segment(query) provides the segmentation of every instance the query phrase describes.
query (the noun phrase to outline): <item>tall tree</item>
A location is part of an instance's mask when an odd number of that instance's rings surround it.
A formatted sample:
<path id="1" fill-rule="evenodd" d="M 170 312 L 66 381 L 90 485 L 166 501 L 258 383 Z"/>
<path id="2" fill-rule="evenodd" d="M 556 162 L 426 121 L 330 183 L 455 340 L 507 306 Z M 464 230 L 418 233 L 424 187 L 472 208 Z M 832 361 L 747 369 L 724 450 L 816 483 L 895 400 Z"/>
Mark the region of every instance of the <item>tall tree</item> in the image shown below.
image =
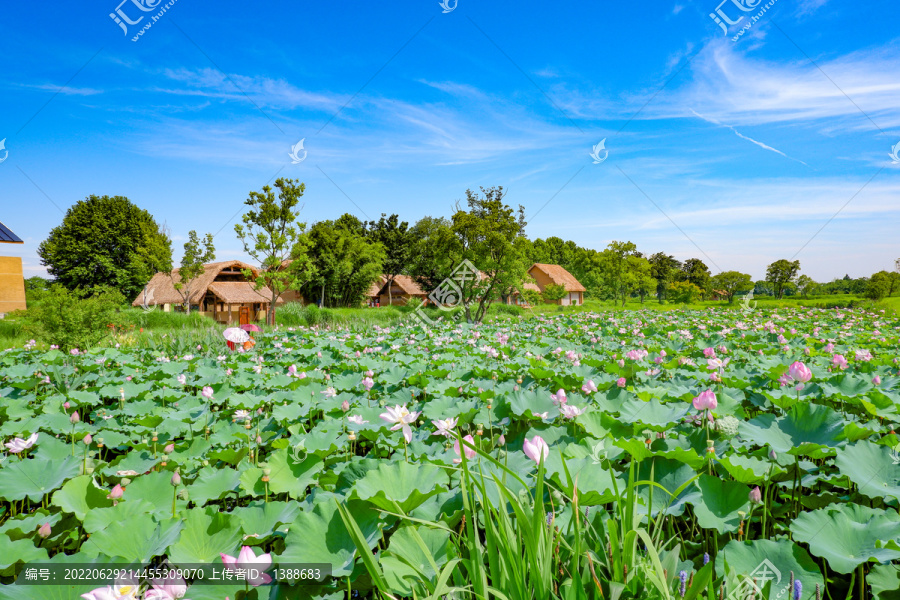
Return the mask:
<path id="1" fill-rule="evenodd" d="M 766 280 L 772 284 L 775 295 L 780 300 L 783 296 L 786 285 L 794 280 L 800 269 L 800 261 L 789 261 L 785 259 L 780 259 L 768 265 L 766 275 Z"/>
<path id="2" fill-rule="evenodd" d="M 627 272 L 626 283 L 626 292 L 629 294 L 637 294 L 640 298 L 641 303 L 643 304 L 644 298 L 656 288 L 657 284 L 657 280 L 652 277 L 652 266 L 648 259 L 643 257 L 640 253 L 637 252 L 633 255 L 628 257 L 626 261 Z"/>
<path id="3" fill-rule="evenodd" d="M 509 289 L 520 289 L 529 265 L 515 242 L 518 237 L 524 234 L 524 209 L 521 205 L 517 213 L 502 201 L 503 187 L 481 188 L 481 195 L 471 190 L 466 191 L 468 211 L 458 206 L 451 220 L 453 237 L 449 239 L 443 251 L 453 258 L 453 264 L 458 265 L 464 260 L 469 260 L 482 275 L 475 274 L 460 285 L 461 301 L 468 322 L 481 322 L 491 301 L 498 298 Z"/>
<path id="4" fill-rule="evenodd" d="M 278 192 L 278 197 L 269 185 L 264 186 L 261 192 L 251 191 L 245 203 L 250 209 L 242 216 L 242 224 L 235 224 L 235 233 L 243 244 L 245 250 L 261 267 L 255 280 L 256 288 L 268 287 L 271 293 L 267 320 L 267 324 L 275 324 L 276 301 L 289 289 L 299 289 L 313 274 L 310 262 L 306 254 L 307 247 L 303 234 L 307 224 L 297 222 L 299 210 L 297 206 L 305 190 L 305 185 L 292 179 L 278 178 L 274 184 Z"/>
<path id="5" fill-rule="evenodd" d="M 379 221 L 373 221 L 368 224 L 369 237 L 375 242 L 380 243 L 385 249 L 385 259 L 383 265 L 388 287 L 389 305 L 392 304 L 392 289 L 394 280 L 396 276 L 404 273 L 409 266 L 409 259 L 413 237 L 409 230 L 408 222 L 400 222 L 397 214 L 393 214 L 388 217 L 383 212 Z"/>
<path id="6" fill-rule="evenodd" d="M 69 208 L 60 225 L 52 229 L 48 238 L 41 243 L 38 249 L 41 262 L 55 278 L 55 282 L 71 290 L 90 290 L 97 287 L 109 286 L 118 290 L 128 298 L 134 298 L 157 271 L 171 271 L 171 241 L 150 213 L 134 205 L 128 198 L 120 196 L 98 196 L 92 195 Z"/>
<path id="7" fill-rule="evenodd" d="M 738 272 L 739 271 L 726 271 L 715 275 L 712 279 L 712 284 L 718 288 L 725 292 L 729 304 L 733 303 L 734 297 L 737 292 L 751 290 L 754 286 L 751 275 Z"/>
<path id="8" fill-rule="evenodd" d="M 184 253 L 181 260 L 179 271 L 179 281 L 175 283 L 171 270 L 168 275 L 172 281 L 177 292 L 181 295 L 186 313 L 190 314 L 190 296 L 195 291 L 193 287 L 198 277 L 204 273 L 204 264 L 211 262 L 215 259 L 215 251 L 212 234 L 207 233 L 202 244 L 195 230 L 191 230 L 188 235 L 188 241 L 184 245 Z"/>
<path id="9" fill-rule="evenodd" d="M 798 291 L 802 294 L 804 298 L 808 298 L 808 296 L 818 285 L 812 278 L 806 275 L 800 275 L 798 278 L 796 283 Z"/>
<path id="10" fill-rule="evenodd" d="M 705 295 L 709 292 L 711 283 L 711 273 L 708 267 L 701 259 L 695 258 L 690 258 L 682 264 L 681 272 L 676 274 L 676 281 L 686 281 L 691 283 L 701 290 L 701 295 Z"/>
<path id="11" fill-rule="evenodd" d="M 452 269 L 451 257 L 444 251 L 454 237 L 449 220 L 443 217 L 434 217 L 426 216 L 419 220 L 409 231 L 412 238 L 408 273 L 420 286 L 427 294 L 437 288 Z"/>
<path id="12" fill-rule="evenodd" d="M 315 276 L 309 280 L 303 289 L 304 296 L 311 298 L 318 297 L 320 306 L 339 307 L 356 307 L 360 305 L 368 289 L 382 274 L 385 257 L 384 247 L 378 242 L 372 241 L 365 233 L 364 224 L 352 215 L 345 214 L 336 221 L 322 221 L 314 224 L 308 233 L 309 255 L 315 271 Z"/>
<path id="13" fill-rule="evenodd" d="M 680 270 L 682 266 L 681 262 L 675 259 L 674 256 L 668 255 L 663 252 L 657 252 L 650 257 L 649 261 L 651 265 L 651 275 L 657 282 L 657 287 L 656 291 L 658 300 L 661 304 L 665 298 L 669 284 L 674 280 L 676 272 Z"/>
<path id="14" fill-rule="evenodd" d="M 629 291 L 629 267 L 628 258 L 636 253 L 636 245 L 631 242 L 612 241 L 601 254 L 601 268 L 604 291 L 615 300 L 621 299 L 624 307 Z"/>

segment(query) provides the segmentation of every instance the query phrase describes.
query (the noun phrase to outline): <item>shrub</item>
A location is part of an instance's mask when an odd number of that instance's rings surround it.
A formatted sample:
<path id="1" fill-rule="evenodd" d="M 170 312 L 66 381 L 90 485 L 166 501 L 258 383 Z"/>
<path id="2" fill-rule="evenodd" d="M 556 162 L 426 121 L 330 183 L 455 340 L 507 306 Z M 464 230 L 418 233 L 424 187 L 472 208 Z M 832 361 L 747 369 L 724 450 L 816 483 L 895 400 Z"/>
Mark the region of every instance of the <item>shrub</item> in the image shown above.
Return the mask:
<path id="1" fill-rule="evenodd" d="M 96 288 L 86 291 L 70 291 L 60 285 L 54 285 L 46 295 L 41 304 L 35 311 L 35 322 L 31 325 L 36 329 L 35 334 L 49 344 L 56 344 L 63 350 L 67 351 L 73 348 L 85 349 L 94 346 L 111 334 L 112 329 L 123 324 L 123 316 L 120 309 L 125 300 L 124 296 L 118 291 L 111 288 Z"/>
<path id="2" fill-rule="evenodd" d="M 308 326 L 315 326 L 323 323 L 323 314 L 324 310 L 313 304 L 310 304 L 304 307 L 303 316 Z"/>
<path id="3" fill-rule="evenodd" d="M 491 305 L 489 311 L 495 314 L 501 314 L 515 316 L 521 316 L 523 313 L 522 307 L 515 305 L 509 305 L 497 302 Z"/>
<path id="4" fill-rule="evenodd" d="M 300 302 L 288 302 L 276 308 L 276 320 L 278 324 L 288 326 L 297 326 L 306 325 L 306 313 L 304 305 Z"/>

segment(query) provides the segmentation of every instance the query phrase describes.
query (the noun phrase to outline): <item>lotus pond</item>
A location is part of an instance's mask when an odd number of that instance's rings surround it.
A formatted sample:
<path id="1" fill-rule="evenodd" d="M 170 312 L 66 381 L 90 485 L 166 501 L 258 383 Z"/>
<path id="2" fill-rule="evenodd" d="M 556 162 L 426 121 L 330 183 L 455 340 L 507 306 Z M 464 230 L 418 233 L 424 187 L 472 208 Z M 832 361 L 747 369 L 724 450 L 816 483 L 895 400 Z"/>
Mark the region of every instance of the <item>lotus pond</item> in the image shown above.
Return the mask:
<path id="1" fill-rule="evenodd" d="M 450 322 L 427 330 L 412 324 L 360 333 L 314 328 L 283 329 L 257 336 L 257 345 L 246 353 L 178 341 L 154 350 L 102 348 L 68 353 L 17 348 L 0 353 L 0 437 L 5 444 L 0 473 L 0 599 L 172 599 L 381 598 L 616 599 L 637 598 L 900 598 L 900 446 L 894 430 L 900 418 L 900 324 L 895 317 L 858 310 L 782 309 L 604 313 L 583 313 L 469 327 Z M 72 582 L 65 585 L 14 584 L 30 565 L 223 565 L 234 567 L 256 565 L 268 575 L 253 581 L 143 583 L 135 586 Z M 312 563 L 330 565 L 330 574 L 309 582 L 281 576 L 292 567 Z"/>

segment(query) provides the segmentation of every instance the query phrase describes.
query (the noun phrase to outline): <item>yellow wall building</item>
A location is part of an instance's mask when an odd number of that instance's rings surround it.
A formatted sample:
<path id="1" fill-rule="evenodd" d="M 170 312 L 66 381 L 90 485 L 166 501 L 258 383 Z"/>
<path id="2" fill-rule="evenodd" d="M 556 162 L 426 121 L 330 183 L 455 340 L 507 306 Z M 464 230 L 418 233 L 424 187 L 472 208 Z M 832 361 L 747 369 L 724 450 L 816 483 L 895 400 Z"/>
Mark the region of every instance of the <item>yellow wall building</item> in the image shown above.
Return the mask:
<path id="1" fill-rule="evenodd" d="M 26 301 L 24 281 L 21 258 L 0 256 L 0 317 L 15 310 L 24 310 L 26 306 Z M 0 221 L 0 243 L 14 243 L 21 244 L 24 242 Z"/>

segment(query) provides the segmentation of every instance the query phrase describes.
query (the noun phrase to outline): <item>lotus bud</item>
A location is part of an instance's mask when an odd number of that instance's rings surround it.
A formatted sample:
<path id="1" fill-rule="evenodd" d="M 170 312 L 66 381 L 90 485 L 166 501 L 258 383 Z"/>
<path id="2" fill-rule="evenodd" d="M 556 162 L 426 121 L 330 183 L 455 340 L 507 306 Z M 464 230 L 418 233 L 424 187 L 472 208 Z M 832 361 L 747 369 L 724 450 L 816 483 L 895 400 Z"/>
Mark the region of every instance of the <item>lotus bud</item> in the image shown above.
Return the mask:
<path id="1" fill-rule="evenodd" d="M 773 461 L 777 460 L 777 453 L 773 450 L 775 449 L 770 449 L 768 455 L 769 459 Z"/>
<path id="2" fill-rule="evenodd" d="M 64 409 L 66 409 L 66 410 L 70 408 L 70 404 L 67 400 L 63 405 Z"/>
<path id="3" fill-rule="evenodd" d="M 749 493 L 749 499 L 751 503 L 756 504 L 761 503 L 762 495 L 759 486 L 755 486 Z"/>
<path id="4" fill-rule="evenodd" d="M 49 522 L 44 522 L 38 529 L 37 533 L 41 538 L 45 539 L 51 535 L 51 527 Z"/>
<path id="5" fill-rule="evenodd" d="M 173 474 L 170 481 L 172 485 L 177 487 L 177 486 L 181 484 L 181 478 L 179 472 L 176 470 Z"/>
<path id="6" fill-rule="evenodd" d="M 124 490 L 120 484 L 116 484 L 107 497 L 110 499 L 117 500 L 123 497 Z"/>
<path id="7" fill-rule="evenodd" d="M 92 438 L 91 434 L 87 434 L 82 440 L 85 445 L 90 445 L 92 441 L 93 438 Z"/>
<path id="8" fill-rule="evenodd" d="M 70 421 L 73 425 L 79 422 L 80 422 L 80 417 L 77 411 L 78 410 L 74 411 L 70 417 Z"/>
<path id="9" fill-rule="evenodd" d="M 500 445 L 504 445 L 506 444 L 505 435 L 503 434 L 501 434 L 499 438 L 499 443 Z"/>
<path id="10" fill-rule="evenodd" d="M 174 450 L 174 443 L 168 443 L 164 448 L 164 453 L 172 453 Z"/>

